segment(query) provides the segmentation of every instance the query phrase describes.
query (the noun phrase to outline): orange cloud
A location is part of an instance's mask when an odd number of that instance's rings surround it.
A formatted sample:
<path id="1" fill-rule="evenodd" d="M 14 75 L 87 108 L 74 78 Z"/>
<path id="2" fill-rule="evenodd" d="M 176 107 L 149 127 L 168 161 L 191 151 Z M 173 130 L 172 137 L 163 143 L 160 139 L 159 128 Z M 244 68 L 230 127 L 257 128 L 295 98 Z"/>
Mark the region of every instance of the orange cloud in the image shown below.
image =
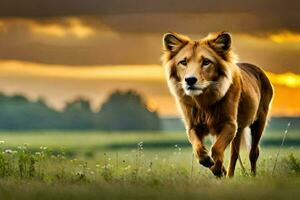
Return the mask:
<path id="1" fill-rule="evenodd" d="M 85 38 L 93 34 L 94 32 L 93 28 L 83 24 L 82 23 L 79 19 L 75 18 L 67 18 L 66 20 L 65 18 L 66 25 L 56 24 L 45 24 L 33 23 L 31 27 L 32 32 L 34 33 L 47 35 L 52 36 L 60 37 L 64 37 L 68 35 L 73 35 L 78 38 Z"/>
<path id="2" fill-rule="evenodd" d="M 4 20 L 0 20 L 0 30 L 6 30 L 12 26 L 16 26 L 25 27 L 30 31 L 35 34 L 43 35 L 62 38 L 68 36 L 73 36 L 79 39 L 82 39 L 92 35 L 96 32 L 95 31 L 93 27 L 83 24 L 81 20 L 78 18 L 74 17 L 70 17 L 68 18 L 64 18 L 60 20 L 62 21 L 56 22 L 58 21 L 52 22 L 46 22 L 42 23 L 38 21 L 26 19 L 17 18 Z"/>
<path id="3" fill-rule="evenodd" d="M 6 30 L 5 29 L 5 25 L 3 21 L 0 21 L 0 31 Z"/>

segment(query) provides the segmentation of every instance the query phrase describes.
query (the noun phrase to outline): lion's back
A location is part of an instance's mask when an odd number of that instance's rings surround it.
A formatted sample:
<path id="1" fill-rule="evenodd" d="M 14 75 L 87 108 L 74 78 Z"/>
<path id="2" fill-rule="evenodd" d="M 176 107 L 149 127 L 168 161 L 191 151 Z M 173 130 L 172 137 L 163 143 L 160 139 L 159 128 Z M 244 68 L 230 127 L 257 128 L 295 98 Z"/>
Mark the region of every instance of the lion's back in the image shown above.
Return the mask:
<path id="1" fill-rule="evenodd" d="M 257 95 L 259 95 L 260 96 L 259 109 L 257 114 L 260 114 L 260 112 L 268 112 L 269 107 L 273 97 L 273 88 L 270 81 L 262 69 L 255 65 L 248 63 L 237 63 L 237 64 L 241 70 L 243 78 L 243 82 L 244 86 L 247 85 L 247 86 L 252 85 L 252 87 L 257 88 L 259 90 Z"/>

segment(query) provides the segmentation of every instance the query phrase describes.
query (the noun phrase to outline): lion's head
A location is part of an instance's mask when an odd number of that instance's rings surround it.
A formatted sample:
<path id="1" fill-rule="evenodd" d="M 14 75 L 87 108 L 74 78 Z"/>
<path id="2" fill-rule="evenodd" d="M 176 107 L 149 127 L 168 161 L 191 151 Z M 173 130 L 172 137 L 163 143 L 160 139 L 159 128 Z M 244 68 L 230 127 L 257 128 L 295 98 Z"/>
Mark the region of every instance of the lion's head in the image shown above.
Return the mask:
<path id="1" fill-rule="evenodd" d="M 182 90 L 185 95 L 190 96 L 199 96 L 204 95 L 213 96 L 219 98 L 225 95 L 232 82 L 232 66 L 235 62 L 235 55 L 232 51 L 231 46 L 231 37 L 229 33 L 225 32 L 222 32 L 217 34 L 210 34 L 205 38 L 198 40 L 192 40 L 185 36 L 174 33 L 166 33 L 163 38 L 163 45 L 164 51 L 163 62 L 167 69 L 168 78 L 173 86 L 177 90 Z"/>

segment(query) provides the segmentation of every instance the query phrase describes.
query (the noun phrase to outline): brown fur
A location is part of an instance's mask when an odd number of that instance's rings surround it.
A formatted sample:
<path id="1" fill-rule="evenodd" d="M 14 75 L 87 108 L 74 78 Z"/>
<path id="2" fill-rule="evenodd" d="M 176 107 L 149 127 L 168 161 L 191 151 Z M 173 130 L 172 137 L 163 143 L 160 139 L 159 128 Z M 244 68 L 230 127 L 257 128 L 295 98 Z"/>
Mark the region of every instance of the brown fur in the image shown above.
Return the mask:
<path id="1" fill-rule="evenodd" d="M 273 94 L 273 90 L 269 80 L 261 69 L 251 64 L 243 63 L 236 63 L 236 57 L 231 48 L 231 38 L 229 34 L 225 32 L 212 34 L 200 40 L 194 41 L 185 36 L 174 33 L 168 33 L 164 35 L 163 41 L 164 47 L 163 62 L 166 72 L 169 87 L 181 111 L 187 132 L 188 137 L 198 158 L 200 163 L 211 170 L 217 176 L 223 176 L 227 173 L 223 165 L 224 151 L 229 144 L 231 144 L 231 152 L 230 163 L 228 169 L 228 176 L 233 176 L 236 163 L 239 153 L 241 139 L 243 131 L 246 127 L 250 127 L 251 131 L 252 141 L 251 148 L 249 156 L 251 164 L 251 170 L 255 175 L 256 171 L 256 163 L 259 153 L 258 145 L 267 120 L 269 109 Z M 211 157 L 208 152 L 203 143 L 203 138 L 209 134 L 216 136 L 216 140 L 211 149 Z M 189 76 L 197 77 L 196 90 L 188 90 L 185 79 Z"/>

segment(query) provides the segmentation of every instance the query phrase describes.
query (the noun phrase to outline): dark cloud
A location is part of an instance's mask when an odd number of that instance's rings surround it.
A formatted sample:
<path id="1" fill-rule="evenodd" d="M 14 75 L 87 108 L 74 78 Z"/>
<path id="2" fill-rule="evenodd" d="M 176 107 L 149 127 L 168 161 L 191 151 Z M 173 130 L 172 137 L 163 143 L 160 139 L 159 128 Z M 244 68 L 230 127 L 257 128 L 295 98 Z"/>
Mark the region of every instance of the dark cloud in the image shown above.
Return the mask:
<path id="1" fill-rule="evenodd" d="M 272 15 L 266 17 L 249 13 L 244 13 L 235 12 L 231 13 L 202 13 L 204 14 L 196 13 L 166 13 L 146 14 L 148 13 L 113 15 L 98 17 L 98 20 L 106 24 L 116 31 L 123 32 L 130 32 L 159 33 L 167 31 L 174 31 L 193 34 L 191 33 L 204 34 L 214 31 L 226 30 L 234 32 L 245 32 L 253 34 L 261 34 L 275 31 L 288 30 L 297 32 L 300 31 L 300 25 L 295 18 L 287 19 L 289 17 Z M 89 23 L 88 19 L 85 23 Z"/>
<path id="2" fill-rule="evenodd" d="M 222 0 L 133 0 L 91 0 L 87 1 L 81 0 L 23 0 L 0 0 L 0 59 L 5 60 L 9 59 L 51 64 L 74 65 L 103 65 L 126 64 L 159 64 L 159 59 L 161 52 L 161 37 L 164 32 L 174 31 L 192 35 L 198 38 L 212 31 L 226 30 L 235 33 L 251 35 L 255 37 L 261 37 L 267 41 L 268 34 L 285 30 L 296 33 L 300 32 L 299 13 L 300 1 L 294 0 L 283 2 L 278 0 L 250 1 L 230 0 L 226 1 Z M 263 42 L 252 45 L 245 39 L 238 39 L 236 47 L 242 59 L 263 65 L 265 69 L 275 72 L 293 71 L 300 73 L 298 58 L 300 54 L 300 48 L 289 48 L 281 49 L 279 44 L 266 50 Z M 32 33 L 32 27 L 39 25 L 59 27 L 58 34 L 65 29 L 70 29 L 70 22 L 66 19 L 70 16 L 75 17 L 85 26 L 93 30 L 94 34 L 81 38 L 76 37 L 76 34 L 68 33 L 62 37 Z"/>
<path id="3" fill-rule="evenodd" d="M 122 33 L 109 32 L 105 35 L 101 34 L 99 29 L 94 34 L 85 38 L 80 39 L 73 36 L 60 37 L 35 34 L 30 31 L 30 27 L 22 25 L 11 25 L 8 29 L 0 34 L 0 60 L 20 60 L 38 63 L 54 64 L 75 66 L 96 65 L 103 65 L 160 64 L 159 60 L 161 53 L 161 40 L 162 34 L 144 34 Z M 263 66 L 265 70 L 279 73 L 289 71 L 300 73 L 300 66 L 299 61 L 300 49 L 294 46 L 287 44 L 273 43 L 269 38 L 252 36 L 245 36 L 238 34 L 233 34 L 233 44 L 242 61 L 248 61 Z M 205 35 L 199 34 L 194 34 L 190 36 L 195 39 Z"/>
<path id="4" fill-rule="evenodd" d="M 197 14 L 205 18 L 205 14 L 209 13 L 218 16 L 222 16 L 228 14 L 247 14 L 258 19 L 257 26 L 274 29 L 283 29 L 300 30 L 300 25 L 298 22 L 300 15 L 299 9 L 300 5 L 300 1 L 296 0 L 291 0 L 284 2 L 281 0 L 266 0 L 262 1 L 258 0 L 254 1 L 248 0 L 243 1 L 237 0 L 197 0 L 141 0 L 87 0 L 89 1 L 81 0 L 28 0 L 24 1 L 16 0 L 0 0 L 0 17 L 21 17 L 34 18 L 57 17 L 87 15 L 99 16 L 103 18 L 105 22 L 121 31 L 123 30 L 136 31 L 161 31 L 165 23 L 174 21 L 173 15 L 167 16 L 160 20 L 156 18 L 148 18 L 145 22 L 145 18 L 141 18 L 134 15 L 128 15 L 116 17 L 113 15 L 134 14 L 182 13 Z M 240 18 L 240 24 L 245 28 L 249 22 L 247 17 Z M 230 21 L 226 21 L 227 17 L 223 18 L 217 18 L 221 24 L 223 23 L 226 25 L 230 24 Z M 147 26 L 143 26 L 145 24 L 155 26 L 152 30 Z M 204 18 L 197 18 L 200 20 Z M 171 25 L 166 26 L 170 27 Z"/>
<path id="5" fill-rule="evenodd" d="M 120 0 L 54 0 L 50 1 L 46 0 L 28 0 L 24 1 L 14 0 L 2 0 L 0 3 L 1 12 L 0 16 L 11 17 L 17 16 L 22 17 L 46 17 L 57 16 L 80 15 L 116 14 L 126 13 L 165 12 L 192 12 L 196 13 L 203 12 L 252 12 L 258 14 L 276 14 L 287 15 L 295 13 L 298 13 L 299 1 L 295 0 L 291 0 L 284 2 L 280 0 L 266 0 L 262 1 L 258 0 L 255 1 L 251 0 L 239 1 L 241 0 L 197 0 L 199 1 L 191 0 L 128 0 L 124 1 Z"/>

